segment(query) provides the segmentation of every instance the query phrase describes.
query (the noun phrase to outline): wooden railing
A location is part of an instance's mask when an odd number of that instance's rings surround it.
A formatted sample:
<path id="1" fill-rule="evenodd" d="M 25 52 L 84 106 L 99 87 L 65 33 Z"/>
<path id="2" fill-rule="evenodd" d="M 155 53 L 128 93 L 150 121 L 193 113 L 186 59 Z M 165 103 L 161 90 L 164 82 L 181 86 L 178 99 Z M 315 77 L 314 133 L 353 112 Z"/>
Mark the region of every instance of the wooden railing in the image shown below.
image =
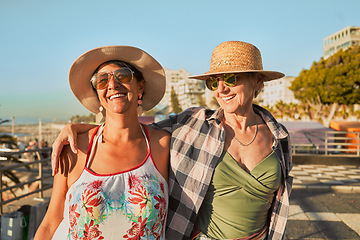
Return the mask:
<path id="1" fill-rule="evenodd" d="M 1 163 L 0 172 L 0 180 L 4 177 L 6 172 L 14 173 L 18 178 L 25 173 L 28 173 L 30 176 L 27 181 L 23 181 L 17 184 L 13 183 L 7 185 L 9 186 L 4 185 L 3 181 L 0 181 L 0 215 L 3 214 L 3 207 L 8 204 L 15 201 L 19 200 L 31 195 L 38 193 L 37 198 L 40 200 L 44 198 L 44 191 L 48 189 L 52 188 L 52 181 L 50 180 L 44 185 L 44 181 L 53 177 L 51 175 L 50 159 L 51 153 L 51 147 L 36 149 L 24 151 L 4 152 L 0 152 Z M 15 194 L 20 188 L 34 183 L 39 185 L 37 188 L 31 191 L 23 192 L 20 194 Z M 24 156 L 24 155 L 32 157 L 28 159 L 24 158 L 18 158 L 22 162 L 20 163 L 9 160 L 4 160 L 4 159 L 19 155 Z M 7 193 L 11 193 L 12 197 L 8 199 L 3 199 L 3 193 Z M 44 157 L 43 153 L 47 153 L 48 157 Z"/>

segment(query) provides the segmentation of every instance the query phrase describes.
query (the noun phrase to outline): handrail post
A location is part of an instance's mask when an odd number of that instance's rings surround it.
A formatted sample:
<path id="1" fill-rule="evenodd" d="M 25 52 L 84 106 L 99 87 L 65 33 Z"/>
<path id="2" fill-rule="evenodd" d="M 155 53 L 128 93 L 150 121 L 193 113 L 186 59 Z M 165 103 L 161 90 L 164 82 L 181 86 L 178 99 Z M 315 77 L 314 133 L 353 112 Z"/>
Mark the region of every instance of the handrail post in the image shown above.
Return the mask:
<path id="1" fill-rule="evenodd" d="M 357 156 L 360 156 L 360 132 L 357 132 Z"/>
<path id="2" fill-rule="evenodd" d="M 0 215 L 4 214 L 3 213 L 3 203 L 2 205 L 3 201 L 3 195 L 2 197 L 3 193 L 3 188 L 2 177 L 2 173 L 4 172 L 0 171 L 0 181 L 1 179 L 0 184 Z"/>
<path id="3" fill-rule="evenodd" d="M 325 155 L 328 155 L 328 132 L 325 132 Z"/>
<path id="4" fill-rule="evenodd" d="M 296 153 L 296 148 L 294 145 L 292 148 L 292 155 L 295 155 Z M 294 132 L 292 138 L 293 139 L 295 139 L 295 136 L 296 132 Z"/>
<path id="5" fill-rule="evenodd" d="M 43 189 L 43 163 L 42 154 L 40 152 L 40 148 L 38 151 L 38 157 L 40 161 L 39 162 L 39 167 L 38 165 L 39 171 L 38 169 L 39 173 L 39 190 L 40 188 L 39 194 L 39 198 L 42 199 L 44 198 Z"/>

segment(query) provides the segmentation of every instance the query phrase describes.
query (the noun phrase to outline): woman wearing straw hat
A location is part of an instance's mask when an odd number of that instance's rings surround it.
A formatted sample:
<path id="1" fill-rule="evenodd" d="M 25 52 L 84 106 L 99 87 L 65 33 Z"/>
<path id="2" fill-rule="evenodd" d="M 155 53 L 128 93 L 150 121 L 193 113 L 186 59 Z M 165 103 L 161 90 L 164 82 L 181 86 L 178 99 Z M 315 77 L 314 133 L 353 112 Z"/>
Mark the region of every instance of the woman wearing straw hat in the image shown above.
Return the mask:
<path id="1" fill-rule="evenodd" d="M 168 199 L 168 174 L 170 135 L 165 131 L 157 130 L 139 123 L 137 114 L 140 108 L 148 110 L 155 106 L 161 99 L 165 91 L 165 76 L 164 71 L 160 64 L 148 54 L 140 49 L 128 46 L 107 46 L 90 50 L 79 57 L 73 64 L 70 70 L 69 77 L 70 86 L 74 94 L 87 109 L 99 115 L 106 115 L 106 121 L 101 125 L 77 136 L 78 150 L 76 155 L 65 147 L 60 160 L 61 172 L 55 175 L 51 199 L 48 210 L 36 234 L 35 239 L 138 239 L 142 238 L 151 239 L 164 239 Z"/>
<path id="2" fill-rule="evenodd" d="M 221 106 L 217 111 L 201 108 L 191 108 L 160 122 L 155 125 L 172 133 L 169 181 L 169 207 L 166 236 L 167 239 L 190 239 L 190 235 L 195 239 L 283 239 L 288 211 L 292 180 L 289 174 L 292 167 L 289 135 L 285 127 L 278 123 L 267 110 L 253 104 L 253 100 L 261 90 L 264 82 L 283 77 L 283 73 L 263 70 L 260 51 L 253 44 L 237 41 L 228 41 L 217 46 L 212 54 L 210 71 L 204 74 L 190 77 L 204 81 Z M 76 149 L 71 136 L 76 135 L 75 128 L 79 133 L 90 126 L 78 125 L 65 128 L 54 144 L 53 163 L 61 147 L 69 140 Z"/>

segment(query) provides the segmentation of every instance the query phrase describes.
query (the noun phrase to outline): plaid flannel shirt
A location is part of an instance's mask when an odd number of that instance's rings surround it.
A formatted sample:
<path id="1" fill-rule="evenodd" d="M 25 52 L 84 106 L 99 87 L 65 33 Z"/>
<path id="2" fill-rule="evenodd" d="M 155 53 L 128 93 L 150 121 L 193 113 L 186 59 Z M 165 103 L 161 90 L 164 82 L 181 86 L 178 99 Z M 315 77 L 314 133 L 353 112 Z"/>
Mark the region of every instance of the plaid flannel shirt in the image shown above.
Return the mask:
<path id="1" fill-rule="evenodd" d="M 166 239 L 173 240 L 189 239 L 192 232 L 197 214 L 204 198 L 212 177 L 214 169 L 217 164 L 223 151 L 225 138 L 225 131 L 221 124 L 223 113 L 222 108 L 216 111 L 202 108 L 189 108 L 181 113 L 174 115 L 170 115 L 168 119 L 155 123 L 153 126 L 166 130 L 172 134 L 171 141 L 169 183 L 169 205 L 167 222 Z M 273 149 L 280 160 L 282 171 L 282 181 L 272 206 L 271 217 L 268 234 L 268 239 L 283 239 L 288 214 L 289 202 L 289 196 L 291 191 L 292 181 L 292 177 L 288 175 L 292 167 L 289 137 L 286 128 L 279 124 L 268 111 L 254 104 L 253 106 L 254 111 L 261 116 L 271 131 L 274 137 Z"/>

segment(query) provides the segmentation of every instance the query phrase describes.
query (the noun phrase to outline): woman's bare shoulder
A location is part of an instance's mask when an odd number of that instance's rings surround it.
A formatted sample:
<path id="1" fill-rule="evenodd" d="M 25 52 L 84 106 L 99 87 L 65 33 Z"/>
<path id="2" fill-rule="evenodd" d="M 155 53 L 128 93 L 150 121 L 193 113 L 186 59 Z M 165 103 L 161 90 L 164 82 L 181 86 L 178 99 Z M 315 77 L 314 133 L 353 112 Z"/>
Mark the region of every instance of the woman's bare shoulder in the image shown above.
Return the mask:
<path id="1" fill-rule="evenodd" d="M 153 128 L 153 127 L 149 125 L 145 125 L 146 128 L 149 134 L 150 135 L 154 135 L 152 136 L 161 138 L 165 137 L 170 137 L 170 133 L 164 130 Z"/>
<path id="2" fill-rule="evenodd" d="M 169 160 L 170 142 L 171 136 L 167 131 L 155 129 L 148 126 L 146 126 L 149 135 L 151 148 L 152 156 L 157 167 L 159 171 L 166 180 L 167 182 L 168 180 L 168 174 Z"/>
<path id="3" fill-rule="evenodd" d="M 90 130 L 83 133 L 78 134 L 77 139 L 78 146 L 80 151 L 86 153 L 88 149 L 88 147 L 94 134 L 96 130 L 96 128 L 92 128 L 94 129 L 90 129 Z"/>
<path id="4" fill-rule="evenodd" d="M 170 133 L 164 130 L 156 129 L 148 125 L 145 126 L 148 132 L 150 139 L 152 139 L 159 142 L 162 147 L 168 147 L 170 143 L 170 139 L 171 137 Z"/>
<path id="5" fill-rule="evenodd" d="M 77 135 L 77 139 L 78 153 L 76 154 L 72 151 L 69 145 L 66 145 L 62 151 L 60 157 L 59 166 L 60 164 L 60 172 L 66 176 L 64 177 L 68 177 L 69 173 L 71 173 L 76 167 L 81 168 L 83 167 L 90 142 L 91 137 L 96 129 L 92 129 L 88 131 Z"/>

